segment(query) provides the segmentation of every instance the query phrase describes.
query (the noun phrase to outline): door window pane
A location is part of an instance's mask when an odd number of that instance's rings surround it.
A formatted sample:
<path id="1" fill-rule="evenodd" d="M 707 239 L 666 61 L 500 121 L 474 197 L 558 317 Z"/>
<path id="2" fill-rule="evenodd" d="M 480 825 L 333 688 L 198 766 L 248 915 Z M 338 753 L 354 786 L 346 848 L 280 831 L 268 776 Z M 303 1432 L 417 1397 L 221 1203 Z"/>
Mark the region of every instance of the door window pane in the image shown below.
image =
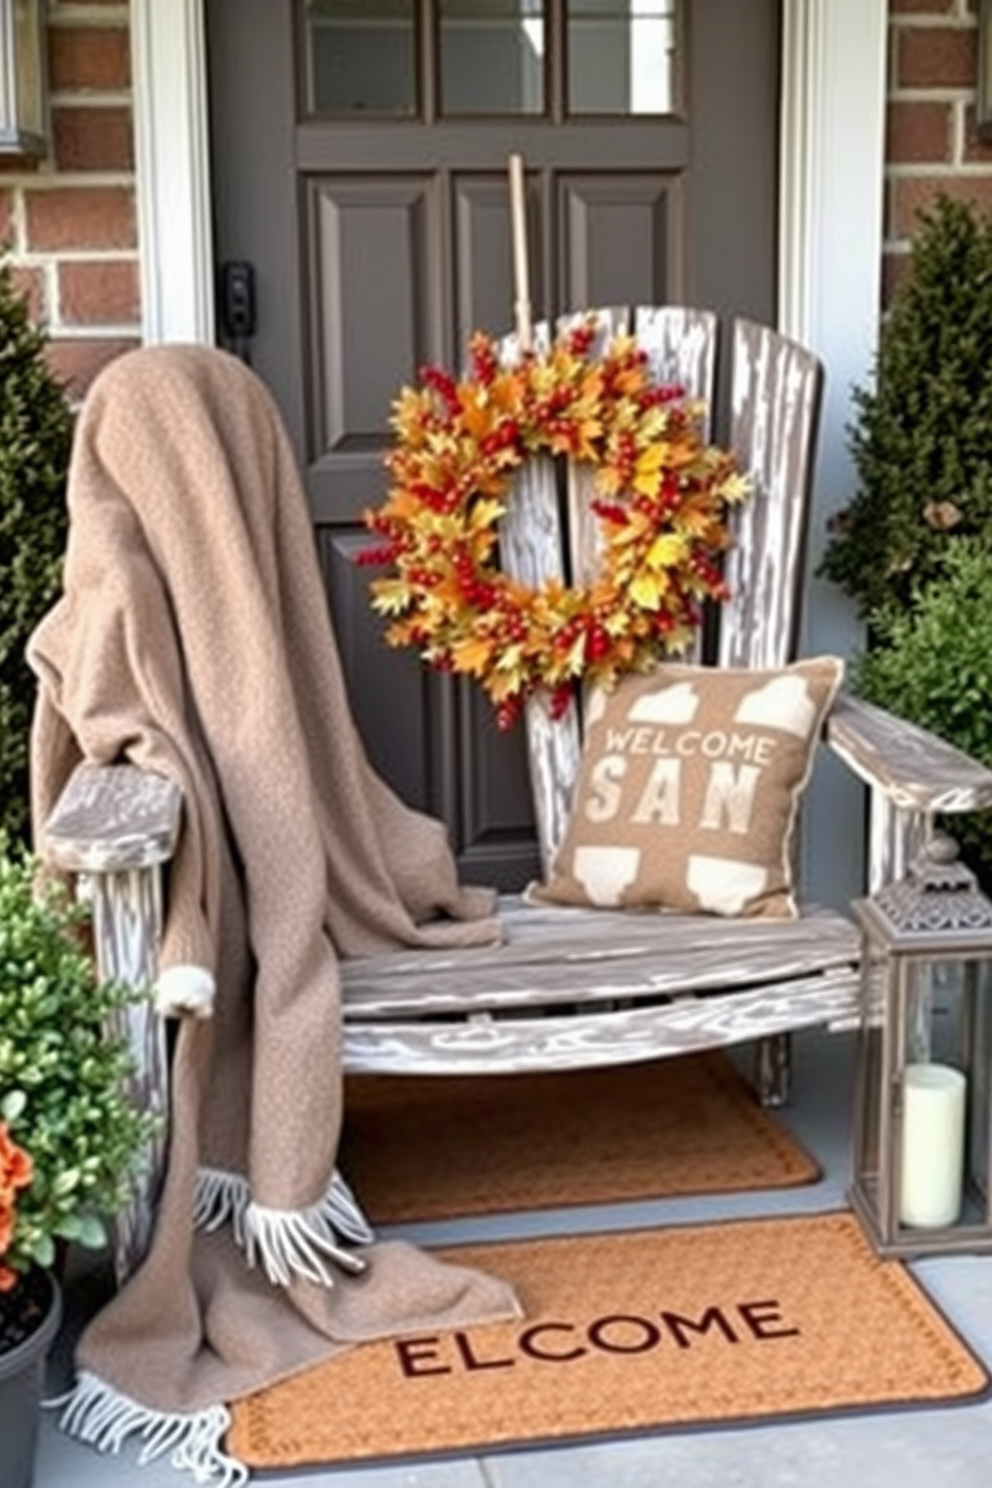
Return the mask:
<path id="1" fill-rule="evenodd" d="M 413 114 L 417 103 L 415 0 L 308 0 L 306 29 L 308 85 L 308 111 L 315 114 L 367 112 Z"/>
<path id="2" fill-rule="evenodd" d="M 440 84 L 442 111 L 446 114 L 534 114 L 544 112 L 544 73 L 545 31 L 544 0 L 440 0 L 439 13 Z"/>
<path id="3" fill-rule="evenodd" d="M 624 115 L 671 113 L 674 108 L 674 67 L 676 43 L 676 0 L 567 0 L 568 93 L 570 114 L 605 113 Z"/>

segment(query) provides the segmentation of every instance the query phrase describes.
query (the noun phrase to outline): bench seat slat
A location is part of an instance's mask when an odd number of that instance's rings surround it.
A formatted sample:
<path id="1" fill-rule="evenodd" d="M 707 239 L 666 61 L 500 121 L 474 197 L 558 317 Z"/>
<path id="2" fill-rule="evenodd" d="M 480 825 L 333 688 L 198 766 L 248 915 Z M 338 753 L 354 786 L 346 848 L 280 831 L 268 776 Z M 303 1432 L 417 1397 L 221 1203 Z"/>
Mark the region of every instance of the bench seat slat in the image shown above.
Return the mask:
<path id="1" fill-rule="evenodd" d="M 850 1026 L 857 1000 L 858 973 L 848 968 L 771 987 L 745 990 L 733 995 L 584 1013 L 580 1019 L 566 1013 L 539 1017 L 435 1023 L 346 1022 L 343 1035 L 343 1064 L 348 1073 L 471 1075 L 579 1069 L 645 1061 L 712 1047 L 732 1045 L 791 1030 L 819 1025 Z"/>
<path id="2" fill-rule="evenodd" d="M 346 1020 L 471 1013 L 731 989 L 842 969 L 858 962 L 858 933 L 849 920 L 829 909 L 808 909 L 795 921 L 726 920 L 709 917 L 529 906 L 514 895 L 500 900 L 506 939 L 502 945 L 440 953 L 421 950 L 343 962 L 342 977 Z"/>

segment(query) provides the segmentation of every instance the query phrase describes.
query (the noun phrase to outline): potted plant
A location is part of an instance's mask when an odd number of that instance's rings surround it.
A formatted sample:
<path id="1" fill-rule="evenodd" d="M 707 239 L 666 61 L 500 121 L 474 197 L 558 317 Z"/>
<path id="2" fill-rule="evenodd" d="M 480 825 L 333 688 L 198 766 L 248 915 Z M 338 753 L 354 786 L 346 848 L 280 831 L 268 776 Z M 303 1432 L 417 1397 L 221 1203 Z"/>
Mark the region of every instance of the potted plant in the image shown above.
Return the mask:
<path id="1" fill-rule="evenodd" d="M 132 1060 L 119 1025 L 123 1008 L 145 993 L 118 983 L 98 982 L 82 933 L 85 911 L 70 901 L 62 885 L 44 881 L 35 858 L 0 837 L 0 1437 L 5 1488 L 30 1488 L 45 1354 L 58 1326 L 60 1302 L 57 1263 L 66 1245 L 102 1247 L 107 1239 L 106 1221 L 124 1207 L 155 1125 L 152 1117 L 136 1108 L 128 1096 Z"/>

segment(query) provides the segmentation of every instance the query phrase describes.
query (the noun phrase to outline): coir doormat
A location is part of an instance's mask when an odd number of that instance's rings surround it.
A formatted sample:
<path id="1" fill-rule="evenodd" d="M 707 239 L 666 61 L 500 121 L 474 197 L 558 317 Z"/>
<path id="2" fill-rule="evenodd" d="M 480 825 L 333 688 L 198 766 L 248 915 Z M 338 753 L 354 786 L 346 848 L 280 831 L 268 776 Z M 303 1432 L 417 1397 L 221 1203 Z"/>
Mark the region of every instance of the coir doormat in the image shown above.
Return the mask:
<path id="1" fill-rule="evenodd" d="M 235 1405 L 227 1447 L 250 1466 L 260 1469 L 485 1450 L 599 1435 L 802 1417 L 811 1414 L 974 1400 L 989 1389 L 986 1371 L 901 1262 L 876 1259 L 851 1214 L 833 1213 L 465 1247 L 441 1253 L 501 1275 L 515 1283 L 526 1314 L 521 1321 L 367 1345 Z"/>
<path id="2" fill-rule="evenodd" d="M 614 1068 L 529 1075 L 462 1077 L 350 1077 L 346 1082 L 344 1135 L 338 1161 L 372 1222 L 382 1224 L 517 1210 L 801 1185 L 818 1179 L 820 1168 L 758 1099 L 726 1054 L 704 1053 Z"/>

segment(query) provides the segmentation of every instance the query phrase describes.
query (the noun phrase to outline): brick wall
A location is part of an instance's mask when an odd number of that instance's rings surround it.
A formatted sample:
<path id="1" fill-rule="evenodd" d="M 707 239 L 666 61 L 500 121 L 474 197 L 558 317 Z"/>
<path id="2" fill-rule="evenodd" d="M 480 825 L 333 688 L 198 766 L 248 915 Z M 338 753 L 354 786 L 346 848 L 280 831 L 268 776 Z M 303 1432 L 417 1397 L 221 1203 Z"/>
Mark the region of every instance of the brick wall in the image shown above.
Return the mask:
<path id="1" fill-rule="evenodd" d="M 939 192 L 976 202 L 985 210 L 992 208 L 992 145 L 979 142 L 975 128 L 975 84 L 977 65 L 976 0 L 889 0 L 890 17 L 887 139 L 884 178 L 885 202 L 884 281 L 887 295 L 904 267 L 919 210 L 931 203 Z"/>
<path id="2" fill-rule="evenodd" d="M 48 29 L 52 140 L 50 157 L 38 164 L 0 159 L 0 239 L 10 243 L 18 280 L 29 290 L 36 317 L 48 327 L 52 363 L 76 396 L 82 392 L 100 367 L 126 347 L 140 342 L 140 298 L 131 111 L 128 5 L 120 0 L 50 0 Z"/>
<path id="3" fill-rule="evenodd" d="M 38 166 L 0 161 L 0 240 L 10 239 L 19 275 L 30 290 L 37 315 L 49 327 L 52 360 L 75 392 L 81 392 L 101 365 L 141 337 L 131 106 L 127 0 L 49 0 L 49 44 L 53 137 L 53 156 Z M 905 263 L 917 213 L 939 190 L 973 199 L 992 209 L 992 146 L 979 143 L 974 130 L 974 85 L 977 61 L 976 0 L 890 0 L 889 96 L 885 196 L 885 283 L 887 295 Z"/>

